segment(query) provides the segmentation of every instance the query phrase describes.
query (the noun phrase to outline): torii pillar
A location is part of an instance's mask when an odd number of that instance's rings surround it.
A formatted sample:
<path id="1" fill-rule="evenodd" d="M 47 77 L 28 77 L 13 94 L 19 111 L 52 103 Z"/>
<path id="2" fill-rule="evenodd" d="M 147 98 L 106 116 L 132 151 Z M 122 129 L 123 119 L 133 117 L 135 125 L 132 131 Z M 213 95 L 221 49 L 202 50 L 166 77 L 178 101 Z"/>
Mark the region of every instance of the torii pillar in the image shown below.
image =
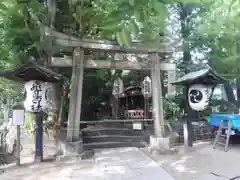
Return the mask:
<path id="1" fill-rule="evenodd" d="M 80 139 L 80 130 L 79 132 L 80 126 L 81 105 L 82 97 L 83 78 L 84 68 L 83 64 L 84 62 L 84 50 L 78 47 L 74 49 L 73 54 L 72 65 L 73 63 L 72 72 L 71 87 L 70 98 L 69 113 L 68 120 L 67 139 L 70 142 L 79 141 Z"/>
<path id="2" fill-rule="evenodd" d="M 170 139 L 171 138 L 165 137 L 165 133 L 164 131 L 165 127 L 164 116 L 162 91 L 161 76 L 161 72 L 160 74 L 161 68 L 160 60 L 158 53 L 151 53 L 153 54 L 149 54 L 149 56 L 151 60 L 151 71 L 152 85 L 152 89 L 153 95 L 152 93 L 153 108 L 154 128 L 154 135 L 150 137 L 150 151 L 162 152 L 171 150 L 171 146 Z"/>

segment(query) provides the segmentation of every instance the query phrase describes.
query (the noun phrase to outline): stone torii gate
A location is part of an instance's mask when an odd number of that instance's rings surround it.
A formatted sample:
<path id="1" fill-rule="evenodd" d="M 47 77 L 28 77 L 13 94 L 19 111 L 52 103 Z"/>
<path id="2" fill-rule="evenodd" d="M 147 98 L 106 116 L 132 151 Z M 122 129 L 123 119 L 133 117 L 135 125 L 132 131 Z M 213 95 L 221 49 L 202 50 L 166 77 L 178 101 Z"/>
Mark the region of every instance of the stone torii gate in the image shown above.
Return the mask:
<path id="1" fill-rule="evenodd" d="M 133 43 L 131 47 L 121 47 L 116 42 L 106 41 L 99 41 L 87 39 L 81 40 L 75 37 L 67 35 L 63 33 L 57 32 L 49 28 L 45 27 L 45 38 L 52 42 L 52 46 L 59 47 L 63 47 L 73 49 L 73 53 L 72 57 L 67 56 L 61 57 L 52 57 L 49 63 L 51 67 L 72 67 L 72 77 L 71 84 L 70 103 L 68 121 L 67 139 L 71 142 L 80 140 L 80 130 L 79 128 L 80 124 L 81 106 L 82 96 L 83 76 L 84 68 L 122 69 L 127 70 L 144 70 L 149 69 L 151 72 L 153 99 L 154 128 L 156 137 L 162 138 L 164 135 L 164 123 L 162 93 L 161 75 L 160 70 L 169 71 L 169 85 L 168 90 L 173 92 L 172 85 L 170 88 L 170 83 L 174 81 L 176 68 L 175 64 L 167 63 L 164 62 L 165 56 L 172 52 L 168 52 L 166 48 L 167 45 L 163 43 L 159 45 L 147 43 L 144 44 L 140 43 Z M 83 51 L 87 49 L 93 51 L 98 51 L 116 53 L 139 54 L 144 54 L 148 56 L 149 62 L 140 62 L 138 61 L 132 62 L 125 60 L 110 60 L 112 61 L 104 60 L 94 60 L 85 56 Z"/>

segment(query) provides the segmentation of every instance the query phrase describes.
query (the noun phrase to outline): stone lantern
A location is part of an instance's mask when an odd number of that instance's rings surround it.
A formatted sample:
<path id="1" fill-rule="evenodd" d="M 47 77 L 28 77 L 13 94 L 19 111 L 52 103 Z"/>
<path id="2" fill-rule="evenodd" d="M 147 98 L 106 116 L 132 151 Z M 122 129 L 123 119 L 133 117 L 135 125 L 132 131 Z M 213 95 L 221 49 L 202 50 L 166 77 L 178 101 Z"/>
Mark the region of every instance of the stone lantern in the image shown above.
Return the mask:
<path id="1" fill-rule="evenodd" d="M 117 119 L 119 115 L 120 110 L 118 109 L 120 108 L 119 105 L 119 98 L 123 96 L 124 96 L 124 85 L 122 79 L 118 77 L 114 82 L 113 87 L 112 95 L 115 97 L 116 104 L 114 109 L 115 119 Z"/>
<path id="2" fill-rule="evenodd" d="M 144 97 L 144 98 L 149 99 L 152 95 L 152 85 L 150 77 L 146 76 L 143 81 L 142 84 L 142 93 Z"/>
<path id="3" fill-rule="evenodd" d="M 124 90 L 124 86 L 123 82 L 121 78 L 118 78 L 114 81 L 113 90 L 112 94 L 117 98 L 121 97 L 122 95 L 123 97 Z"/>
<path id="4" fill-rule="evenodd" d="M 142 84 L 142 94 L 144 97 L 144 115 L 145 119 L 149 117 L 148 113 L 149 111 L 149 100 L 152 96 L 152 83 L 150 77 L 146 76 L 143 81 Z"/>

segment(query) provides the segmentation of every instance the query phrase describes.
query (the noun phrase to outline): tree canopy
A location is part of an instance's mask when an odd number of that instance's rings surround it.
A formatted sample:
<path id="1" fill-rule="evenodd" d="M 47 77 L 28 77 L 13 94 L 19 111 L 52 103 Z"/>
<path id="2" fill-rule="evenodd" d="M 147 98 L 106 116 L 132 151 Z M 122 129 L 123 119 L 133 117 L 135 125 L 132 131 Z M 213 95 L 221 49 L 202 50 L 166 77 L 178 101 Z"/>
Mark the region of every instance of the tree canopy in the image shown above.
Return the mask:
<path id="1" fill-rule="evenodd" d="M 152 41 L 159 44 L 163 41 L 169 41 L 174 48 L 173 54 L 166 60 L 177 63 L 180 71 L 193 70 L 208 64 L 221 74 L 233 82 L 235 82 L 237 70 L 236 61 L 237 58 L 236 43 L 239 39 L 239 13 L 240 5 L 238 1 L 234 0 L 144 0 L 79 0 L 57 1 L 56 6 L 56 10 L 50 6 L 46 2 L 50 3 L 55 1 L 33 0 L 0 0 L 0 64 L 1 70 L 5 70 L 20 64 L 24 62 L 28 56 L 35 56 L 43 65 L 49 53 L 44 46 L 39 27 L 39 22 L 45 25 L 50 26 L 61 32 L 81 38 L 85 37 L 95 39 L 103 39 L 116 40 L 121 45 L 126 46 L 130 46 L 132 41 Z M 116 76 L 123 73 L 119 71 L 101 70 L 93 71 L 85 71 L 85 80 L 89 82 L 95 82 L 96 88 L 88 92 L 92 103 L 102 101 L 109 92 L 105 91 L 111 87 L 111 83 Z M 70 76 L 70 69 L 57 70 L 66 76 Z M 141 75 L 131 72 L 129 79 L 136 77 L 141 80 Z M 9 84 L 2 81 L 4 87 Z M 15 89 L 9 85 L 9 89 Z M 98 94 L 104 94 L 101 98 Z M 39 20 L 34 19 L 33 16 Z"/>

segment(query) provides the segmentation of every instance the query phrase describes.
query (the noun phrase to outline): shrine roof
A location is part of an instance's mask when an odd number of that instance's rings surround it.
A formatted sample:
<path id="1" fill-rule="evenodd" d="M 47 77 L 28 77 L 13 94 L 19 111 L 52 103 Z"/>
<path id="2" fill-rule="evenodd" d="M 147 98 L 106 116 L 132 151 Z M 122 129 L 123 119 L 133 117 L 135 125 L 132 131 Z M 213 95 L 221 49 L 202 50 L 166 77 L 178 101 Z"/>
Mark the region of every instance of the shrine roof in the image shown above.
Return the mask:
<path id="1" fill-rule="evenodd" d="M 13 104 L 12 108 L 15 109 L 24 109 L 24 101 L 20 101 L 22 102 L 18 102 L 14 104 Z"/>
<path id="2" fill-rule="evenodd" d="M 221 84 L 227 81 L 227 80 L 219 75 L 210 68 L 206 68 L 197 71 L 191 72 L 178 79 L 178 80 L 172 83 L 174 85 L 183 85 L 200 84 L 213 85 L 217 84 Z"/>
<path id="3" fill-rule="evenodd" d="M 51 83 L 58 82 L 63 82 L 64 80 L 63 76 L 45 67 L 44 67 L 33 61 L 30 61 L 30 62 L 18 67 L 4 72 L 0 72 L 0 77 L 3 77 L 8 79 L 11 80 L 19 82 L 25 82 L 33 80 L 36 80 L 44 82 L 53 82 Z"/>
<path id="4" fill-rule="evenodd" d="M 133 90 L 140 89 L 140 92 L 142 87 L 140 86 L 129 86 L 125 88 L 124 91 L 129 91 Z"/>

